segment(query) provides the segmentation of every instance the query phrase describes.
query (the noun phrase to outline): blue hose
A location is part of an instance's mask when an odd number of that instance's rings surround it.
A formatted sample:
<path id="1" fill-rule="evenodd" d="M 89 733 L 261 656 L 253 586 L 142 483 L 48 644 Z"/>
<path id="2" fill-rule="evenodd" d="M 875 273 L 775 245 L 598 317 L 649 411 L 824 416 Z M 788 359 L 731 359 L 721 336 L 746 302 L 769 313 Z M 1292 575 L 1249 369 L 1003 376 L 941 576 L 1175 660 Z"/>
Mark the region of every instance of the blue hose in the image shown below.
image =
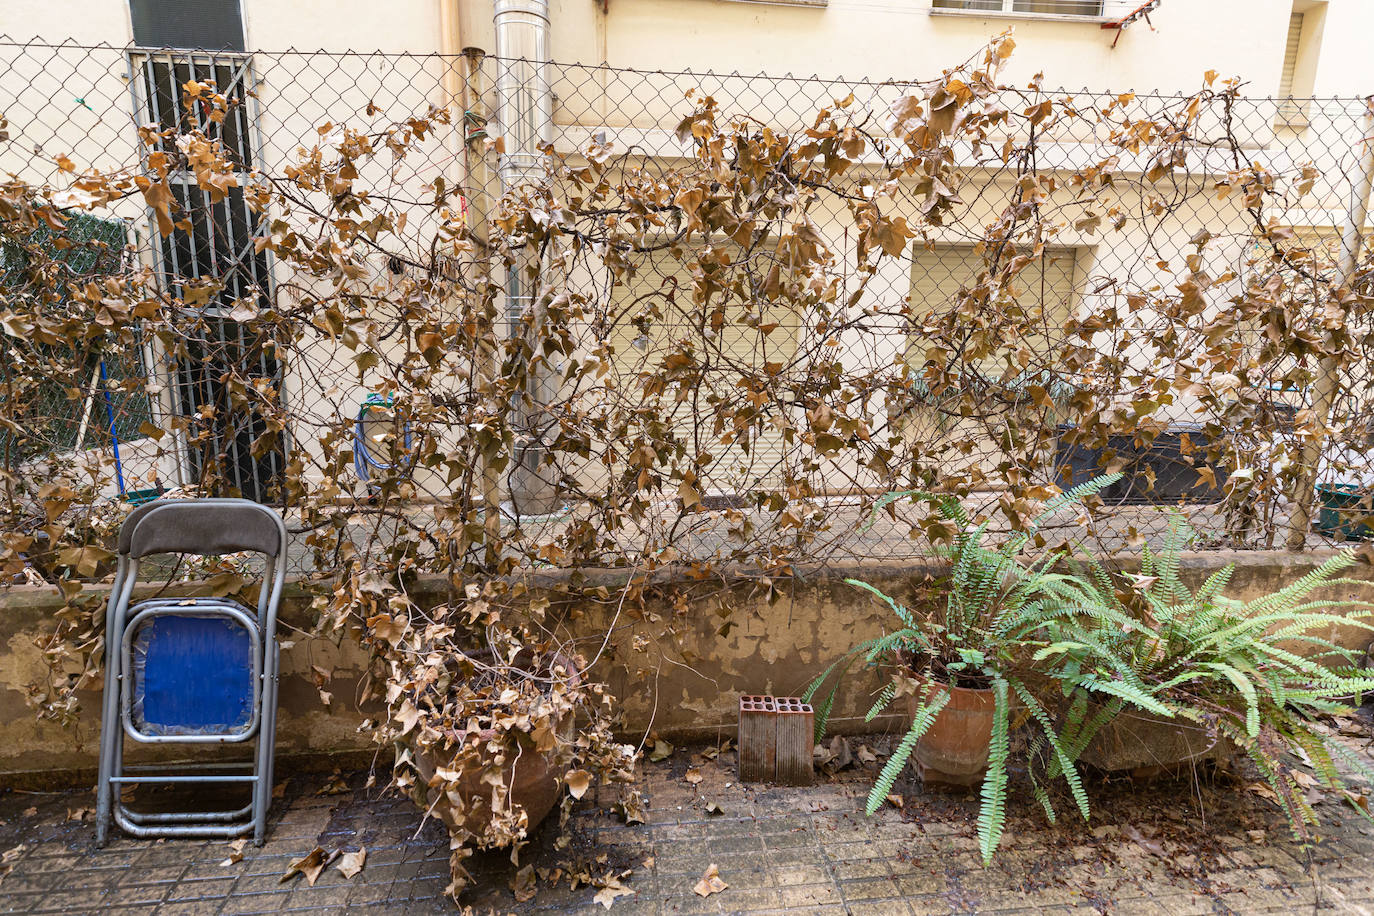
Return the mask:
<path id="1" fill-rule="evenodd" d="M 386 463 L 376 460 L 367 444 L 364 425 L 368 414 L 373 408 L 391 410 L 394 404 L 393 396 L 373 393 L 367 395 L 360 407 L 355 421 L 353 450 L 355 471 L 359 479 L 365 483 L 370 482 L 373 471 L 386 472 L 396 470 L 399 465 Z M 412 446 L 410 424 L 406 422 L 402 425 L 403 445 L 408 452 Z"/>

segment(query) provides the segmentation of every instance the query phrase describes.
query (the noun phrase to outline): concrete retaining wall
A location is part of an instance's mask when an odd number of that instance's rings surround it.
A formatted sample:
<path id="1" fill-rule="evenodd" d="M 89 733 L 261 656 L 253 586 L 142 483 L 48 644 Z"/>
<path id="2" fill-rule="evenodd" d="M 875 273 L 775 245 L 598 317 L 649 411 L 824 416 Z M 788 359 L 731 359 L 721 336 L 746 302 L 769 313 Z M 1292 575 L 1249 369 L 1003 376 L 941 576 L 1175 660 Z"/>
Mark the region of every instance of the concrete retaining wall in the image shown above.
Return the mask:
<path id="1" fill-rule="evenodd" d="M 648 613 L 631 615 L 617 602 L 589 603 L 559 624 L 586 658 L 599 658 L 594 670 L 623 702 L 626 735 L 637 739 L 650 729 L 671 740 L 733 735 L 740 693 L 796 694 L 822 669 L 851 646 L 882 631 L 891 615 L 875 601 L 842 581 L 847 575 L 860 578 L 909 603 L 930 598 L 931 567 L 858 567 L 784 579 L 773 602 L 758 583 L 737 584 L 728 594 L 729 614 L 716 613 L 722 594 L 677 608 L 668 600 L 649 601 Z M 0 785 L 87 781 L 94 770 L 98 730 L 99 690 L 82 692 L 83 719 L 74 729 L 36 721 L 24 689 L 44 673 L 38 641 L 61 602 L 54 590 L 15 586 L 0 592 Z M 378 710 L 361 708 L 356 700 L 367 657 L 355 644 L 299 635 L 311 626 L 308 609 L 298 595 L 283 606 L 283 639 L 293 643 L 283 652 L 278 737 L 280 766 L 327 765 L 341 757 L 387 760 L 389 752 L 372 744 L 360 723 Z M 1214 552 L 1186 556 L 1185 577 L 1198 582 L 1230 561 L 1238 564 L 1228 595 L 1250 598 L 1274 589 L 1311 570 L 1330 553 Z M 883 677 L 870 671 L 854 676 L 836 708 L 835 727 L 845 731 L 875 730 L 861 718 Z M 1371 641 L 1366 630 L 1339 626 L 1329 635 L 1342 645 L 1362 648 Z M 312 666 L 334 673 L 331 705 L 323 705 L 312 677 Z M 1328 597 L 1374 597 L 1374 589 L 1343 585 Z M 1350 576 L 1374 584 L 1374 566 L 1361 562 Z M 588 573 L 613 590 L 619 580 L 615 573 Z M 557 582 L 550 576 L 534 581 L 533 596 Z M 670 621 L 681 635 L 676 640 L 662 636 Z"/>

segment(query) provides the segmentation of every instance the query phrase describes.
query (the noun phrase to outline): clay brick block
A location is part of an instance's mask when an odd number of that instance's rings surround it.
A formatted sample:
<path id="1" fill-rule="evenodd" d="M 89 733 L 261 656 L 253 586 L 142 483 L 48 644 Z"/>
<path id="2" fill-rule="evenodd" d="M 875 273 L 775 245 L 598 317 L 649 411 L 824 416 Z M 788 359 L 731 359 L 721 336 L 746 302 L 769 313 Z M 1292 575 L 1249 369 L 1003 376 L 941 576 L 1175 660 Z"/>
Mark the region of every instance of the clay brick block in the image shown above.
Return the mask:
<path id="1" fill-rule="evenodd" d="M 800 786 L 813 784 L 814 713 L 812 707 L 795 697 L 775 697 L 777 730 L 776 749 L 776 781 L 783 785 Z"/>
<path id="2" fill-rule="evenodd" d="M 777 745 L 776 704 L 773 697 L 741 695 L 739 703 L 738 744 L 739 781 L 743 783 L 750 782 L 768 782 L 773 780 L 776 772 L 776 749 Z"/>

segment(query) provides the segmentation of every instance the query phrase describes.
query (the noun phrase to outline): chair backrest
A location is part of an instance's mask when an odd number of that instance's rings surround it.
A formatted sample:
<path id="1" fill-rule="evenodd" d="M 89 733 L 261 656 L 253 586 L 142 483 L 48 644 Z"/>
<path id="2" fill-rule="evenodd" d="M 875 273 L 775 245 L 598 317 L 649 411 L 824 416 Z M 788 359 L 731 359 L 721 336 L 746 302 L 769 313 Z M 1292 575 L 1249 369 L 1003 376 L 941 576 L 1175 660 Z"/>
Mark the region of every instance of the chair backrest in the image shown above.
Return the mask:
<path id="1" fill-rule="evenodd" d="M 131 512 L 122 525 L 118 544 L 118 553 L 136 559 L 156 554 L 181 553 L 214 556 L 245 551 L 259 552 L 271 559 L 279 558 L 286 549 L 286 532 L 281 516 L 269 507 L 244 499 L 199 499 L 195 500 L 157 500 L 138 507 Z"/>

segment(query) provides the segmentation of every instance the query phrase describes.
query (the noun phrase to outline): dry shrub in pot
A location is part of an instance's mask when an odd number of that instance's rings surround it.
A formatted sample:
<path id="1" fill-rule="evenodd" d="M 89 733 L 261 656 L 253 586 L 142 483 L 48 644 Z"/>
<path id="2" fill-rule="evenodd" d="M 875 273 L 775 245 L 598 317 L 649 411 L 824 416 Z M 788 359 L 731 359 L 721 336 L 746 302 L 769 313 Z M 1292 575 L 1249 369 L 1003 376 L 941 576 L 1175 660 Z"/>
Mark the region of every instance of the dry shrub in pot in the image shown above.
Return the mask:
<path id="1" fill-rule="evenodd" d="M 470 879 L 463 862 L 476 849 L 510 848 L 513 863 L 539 823 L 557 807 L 564 822 L 574 803 L 599 784 L 617 787 L 616 809 L 628 819 L 640 819 L 640 800 L 632 784 L 635 750 L 614 740 L 614 703 L 603 685 L 584 676 L 585 662 L 556 641 L 535 635 L 531 630 L 494 624 L 475 630 L 457 623 L 448 608 L 429 612 L 432 622 L 411 630 L 385 655 L 388 720 L 380 737 L 394 745 L 397 759 L 392 781 L 427 813 L 443 822 L 451 837 L 451 895 L 457 898 Z"/>

